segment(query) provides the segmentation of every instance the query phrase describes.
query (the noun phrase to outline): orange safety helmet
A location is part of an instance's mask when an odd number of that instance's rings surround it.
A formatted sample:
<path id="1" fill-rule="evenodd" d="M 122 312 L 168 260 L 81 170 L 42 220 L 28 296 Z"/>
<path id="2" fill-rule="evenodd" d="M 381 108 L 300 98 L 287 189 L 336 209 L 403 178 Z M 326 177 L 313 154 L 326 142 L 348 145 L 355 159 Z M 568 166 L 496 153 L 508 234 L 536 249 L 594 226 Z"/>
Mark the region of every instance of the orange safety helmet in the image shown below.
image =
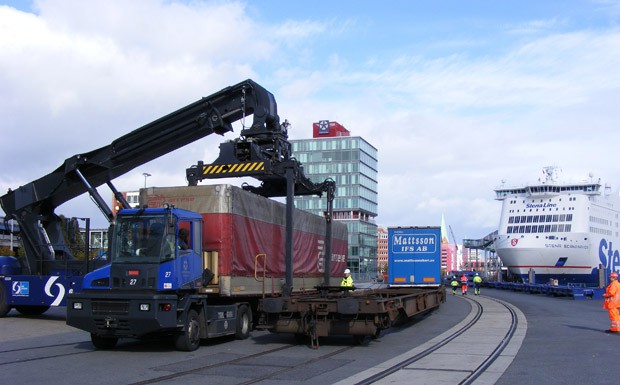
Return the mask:
<path id="1" fill-rule="evenodd" d="M 618 276 L 618 273 L 616 272 L 611 272 L 610 274 L 610 278 L 616 278 L 617 280 Z"/>

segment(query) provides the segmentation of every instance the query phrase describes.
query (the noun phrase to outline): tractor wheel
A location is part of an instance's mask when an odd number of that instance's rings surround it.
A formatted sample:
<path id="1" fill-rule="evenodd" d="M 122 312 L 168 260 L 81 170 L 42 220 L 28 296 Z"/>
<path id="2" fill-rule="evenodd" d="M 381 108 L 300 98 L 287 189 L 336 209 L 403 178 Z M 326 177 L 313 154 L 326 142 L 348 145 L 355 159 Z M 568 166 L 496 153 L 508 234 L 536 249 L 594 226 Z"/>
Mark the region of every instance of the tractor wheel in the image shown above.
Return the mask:
<path id="1" fill-rule="evenodd" d="M 0 318 L 3 317 L 10 311 L 11 307 L 8 305 L 6 292 L 4 284 L 3 285 L 0 281 Z"/>
<path id="2" fill-rule="evenodd" d="M 49 310 L 50 306 L 16 306 L 15 309 L 20 313 L 27 316 L 33 316 L 40 315 L 44 313 L 48 310 Z"/>
<path id="3" fill-rule="evenodd" d="M 189 310 L 185 323 L 184 331 L 180 334 L 175 337 L 175 346 L 178 350 L 185 351 L 194 351 L 198 349 L 200 345 L 201 325 L 200 319 L 197 311 L 193 309 Z"/>
<path id="4" fill-rule="evenodd" d="M 249 337 L 251 328 L 251 313 L 247 305 L 241 305 L 238 307 L 237 316 L 236 331 L 235 335 L 237 339 L 246 339 Z"/>
<path id="5" fill-rule="evenodd" d="M 102 350 L 108 350 L 113 349 L 116 345 L 118 341 L 118 337 L 105 337 L 97 335 L 93 333 L 91 333 L 91 339 L 92 343 L 95 347 L 96 348 Z"/>

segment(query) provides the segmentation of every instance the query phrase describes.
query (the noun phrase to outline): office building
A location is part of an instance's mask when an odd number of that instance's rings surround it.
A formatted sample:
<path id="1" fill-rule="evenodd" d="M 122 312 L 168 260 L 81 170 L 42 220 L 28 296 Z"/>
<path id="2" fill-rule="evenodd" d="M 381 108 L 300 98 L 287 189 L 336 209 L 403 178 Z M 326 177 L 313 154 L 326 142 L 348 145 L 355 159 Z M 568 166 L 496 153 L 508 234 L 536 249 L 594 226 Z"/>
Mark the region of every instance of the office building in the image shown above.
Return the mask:
<path id="1" fill-rule="evenodd" d="M 319 183 L 330 177 L 336 182 L 336 195 L 333 206 L 334 212 L 333 218 L 346 223 L 349 231 L 348 263 L 355 279 L 362 280 L 377 278 L 377 227 L 375 220 L 378 209 L 378 187 L 377 176 L 378 166 L 377 149 L 361 137 L 351 136 L 349 131 L 337 122 L 321 121 L 313 124 L 313 139 L 291 140 L 293 156 L 302 163 L 306 176 L 314 182 Z M 295 206 L 322 216 L 326 208 L 325 197 L 303 196 L 295 198 Z"/>

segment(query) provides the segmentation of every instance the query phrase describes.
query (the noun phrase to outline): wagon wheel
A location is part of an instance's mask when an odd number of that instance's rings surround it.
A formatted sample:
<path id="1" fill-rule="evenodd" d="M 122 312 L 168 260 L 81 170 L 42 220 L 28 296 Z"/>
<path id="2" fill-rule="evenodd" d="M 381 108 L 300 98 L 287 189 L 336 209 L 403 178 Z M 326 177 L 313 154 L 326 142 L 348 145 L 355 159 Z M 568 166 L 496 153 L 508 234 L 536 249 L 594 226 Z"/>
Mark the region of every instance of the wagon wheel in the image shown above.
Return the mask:
<path id="1" fill-rule="evenodd" d="M 319 347 L 319 342 L 318 337 L 316 333 L 316 328 L 313 328 L 310 332 L 311 347 L 314 349 L 318 349 Z"/>
<path id="2" fill-rule="evenodd" d="M 380 337 L 382 330 L 381 328 L 377 327 L 375 333 L 370 337 L 373 339 L 378 339 Z"/>
<path id="3" fill-rule="evenodd" d="M 355 345 L 363 345 L 364 342 L 366 338 L 366 336 L 362 335 L 354 335 L 352 336 L 354 341 Z"/>
<path id="4" fill-rule="evenodd" d="M 319 348 L 319 342 L 317 332 L 316 323 L 316 319 L 312 318 L 309 324 L 309 334 L 311 342 L 311 346 L 314 350 Z"/>

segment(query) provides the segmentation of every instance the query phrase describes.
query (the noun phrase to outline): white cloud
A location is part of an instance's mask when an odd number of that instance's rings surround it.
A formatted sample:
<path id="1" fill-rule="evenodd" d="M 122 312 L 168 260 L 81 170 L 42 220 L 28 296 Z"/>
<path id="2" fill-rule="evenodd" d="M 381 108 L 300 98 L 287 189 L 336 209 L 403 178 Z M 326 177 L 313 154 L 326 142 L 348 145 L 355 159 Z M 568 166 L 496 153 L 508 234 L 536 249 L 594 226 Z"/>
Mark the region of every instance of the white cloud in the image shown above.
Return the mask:
<path id="1" fill-rule="evenodd" d="M 559 25 L 563 25 L 567 24 L 567 20 L 560 20 L 557 18 L 552 18 L 550 19 L 545 19 L 531 20 L 521 24 L 514 26 L 510 27 L 509 33 L 520 34 L 528 34 L 543 33 L 553 29 Z"/>
<path id="2" fill-rule="evenodd" d="M 421 225 L 438 223 L 443 213 L 458 237 L 480 237 L 493 230 L 500 211 L 492 190 L 504 178 L 515 183 L 534 180 L 542 166 L 556 164 L 571 174 L 586 176 L 591 171 L 616 183 L 620 179 L 616 143 L 620 142 L 616 106 L 620 91 L 620 31 L 613 28 L 586 29 L 560 33 L 547 32 L 569 24 L 561 17 L 548 17 L 520 24 L 538 30 L 536 34 L 522 35 L 499 50 L 476 56 L 466 50 L 478 44 L 473 38 L 439 41 L 450 53 L 438 57 L 407 49 L 408 45 L 395 39 L 385 44 L 404 44 L 398 56 L 356 51 L 355 59 L 350 50 L 365 45 L 365 40 L 342 40 L 342 46 L 324 50 L 332 39 L 350 39 L 359 22 L 352 18 L 338 24 L 334 18 L 315 19 L 304 14 L 286 15 L 286 20 L 264 22 L 252 13 L 262 11 L 242 2 L 92 1 L 45 0 L 37 2 L 37 15 L 0 7 L 0 128 L 4 142 L 0 163 L 16 165 L 0 174 L 0 189 L 13 188 L 37 178 L 59 166 L 69 156 L 98 148 L 142 125 L 216 91 L 250 77 L 275 94 L 281 118 L 292 122 L 291 139 L 308 138 L 312 123 L 322 119 L 336 120 L 379 149 L 379 223 L 386 225 Z M 150 172 L 149 185 L 184 184 L 184 169 L 200 160 L 207 162 L 217 157 L 219 143 L 238 135 L 239 125 L 234 134 L 207 138 L 133 170 L 116 182 L 118 189 L 134 189 L 144 184 L 142 172 Z"/>

